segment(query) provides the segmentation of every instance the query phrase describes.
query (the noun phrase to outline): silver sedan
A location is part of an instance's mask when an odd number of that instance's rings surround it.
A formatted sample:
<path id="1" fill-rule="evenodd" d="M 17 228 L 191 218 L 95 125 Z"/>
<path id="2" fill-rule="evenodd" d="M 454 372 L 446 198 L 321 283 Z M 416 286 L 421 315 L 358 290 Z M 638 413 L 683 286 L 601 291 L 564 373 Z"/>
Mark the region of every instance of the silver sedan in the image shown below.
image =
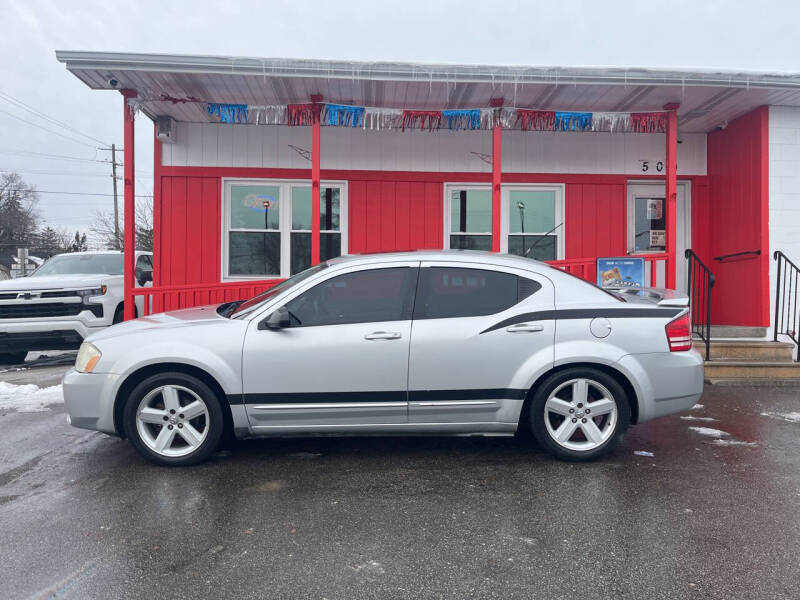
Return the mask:
<path id="1" fill-rule="evenodd" d="M 592 460 L 612 450 L 630 425 L 691 408 L 703 391 L 702 357 L 692 349 L 687 297 L 656 290 L 610 293 L 543 263 L 520 257 L 474 252 L 416 252 L 337 258 L 308 269 L 250 300 L 158 314 L 117 325 L 89 337 L 80 348 L 75 367 L 64 376 L 64 396 L 72 425 L 128 438 L 142 456 L 163 465 L 189 465 L 205 460 L 217 447 L 224 434 L 239 437 L 334 434 L 512 435 L 526 429 L 545 450 L 564 460 Z"/>

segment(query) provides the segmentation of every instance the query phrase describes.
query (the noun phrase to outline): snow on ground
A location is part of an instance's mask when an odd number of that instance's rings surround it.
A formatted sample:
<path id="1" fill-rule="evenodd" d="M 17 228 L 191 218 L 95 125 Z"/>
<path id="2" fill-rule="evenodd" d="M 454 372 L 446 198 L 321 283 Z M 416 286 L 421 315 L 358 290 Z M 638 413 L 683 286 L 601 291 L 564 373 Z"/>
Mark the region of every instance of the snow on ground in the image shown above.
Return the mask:
<path id="1" fill-rule="evenodd" d="M 716 429 L 705 427 L 697 427 L 693 426 L 688 428 L 694 431 L 699 434 L 710 437 L 718 438 L 731 435 L 726 432 Z"/>
<path id="2" fill-rule="evenodd" d="M 18 385 L 0 381 L 0 411 L 13 410 L 20 412 L 35 412 L 50 411 L 49 405 L 63 403 L 63 394 L 61 385 L 42 388 L 32 384 Z"/>
<path id="3" fill-rule="evenodd" d="M 713 422 L 717 420 L 717 419 L 709 417 L 700 417 L 694 416 L 688 415 L 690 416 L 680 416 L 680 419 L 690 421 Z"/>
<path id="4" fill-rule="evenodd" d="M 703 409 L 705 405 L 701 404 L 696 404 L 692 406 L 690 410 L 696 410 Z"/>
<path id="5" fill-rule="evenodd" d="M 711 440 L 710 444 L 721 446 L 739 446 L 756 447 L 759 445 L 754 442 L 747 442 L 739 440 L 731 439 L 716 439 L 712 441 Z"/>
<path id="6" fill-rule="evenodd" d="M 790 422 L 796 423 L 800 423 L 800 412 L 782 413 L 762 412 L 760 416 L 766 416 Z"/>

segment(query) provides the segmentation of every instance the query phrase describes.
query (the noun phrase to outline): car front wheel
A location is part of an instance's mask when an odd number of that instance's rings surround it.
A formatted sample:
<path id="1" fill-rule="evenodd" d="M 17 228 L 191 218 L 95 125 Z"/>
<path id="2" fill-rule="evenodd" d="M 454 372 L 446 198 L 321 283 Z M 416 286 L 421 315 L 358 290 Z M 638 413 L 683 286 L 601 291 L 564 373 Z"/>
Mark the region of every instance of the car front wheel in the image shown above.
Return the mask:
<path id="1" fill-rule="evenodd" d="M 530 412 L 532 431 L 538 443 L 552 455 L 563 460 L 580 461 L 593 460 L 609 452 L 621 441 L 630 421 L 630 409 L 624 389 L 614 378 L 601 370 L 580 367 L 567 369 L 553 374 L 543 381 L 534 394 Z"/>
<path id="2" fill-rule="evenodd" d="M 222 408 L 216 394 L 203 382 L 192 376 L 176 372 L 155 374 L 136 385 L 125 406 L 123 417 L 126 434 L 139 453 L 152 462 L 167 466 L 183 466 L 197 464 L 205 460 L 216 450 L 223 432 L 224 424 Z"/>

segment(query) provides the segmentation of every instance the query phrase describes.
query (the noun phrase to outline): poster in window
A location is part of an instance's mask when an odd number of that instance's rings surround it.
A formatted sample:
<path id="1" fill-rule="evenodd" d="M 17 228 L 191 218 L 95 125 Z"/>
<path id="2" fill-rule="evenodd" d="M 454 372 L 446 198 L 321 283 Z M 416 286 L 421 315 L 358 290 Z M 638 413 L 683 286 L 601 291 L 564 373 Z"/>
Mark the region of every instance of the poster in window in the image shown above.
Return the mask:
<path id="1" fill-rule="evenodd" d="M 650 247 L 665 247 L 665 230 L 650 230 Z"/>
<path id="2" fill-rule="evenodd" d="M 649 220 L 658 220 L 662 218 L 663 214 L 663 200 L 658 198 L 648 198 L 647 201 L 646 218 Z"/>
<path id="3" fill-rule="evenodd" d="M 624 258 L 597 258 L 597 284 L 601 287 L 610 289 L 631 288 L 643 288 L 645 276 L 644 259 L 642 258 L 622 257 Z"/>

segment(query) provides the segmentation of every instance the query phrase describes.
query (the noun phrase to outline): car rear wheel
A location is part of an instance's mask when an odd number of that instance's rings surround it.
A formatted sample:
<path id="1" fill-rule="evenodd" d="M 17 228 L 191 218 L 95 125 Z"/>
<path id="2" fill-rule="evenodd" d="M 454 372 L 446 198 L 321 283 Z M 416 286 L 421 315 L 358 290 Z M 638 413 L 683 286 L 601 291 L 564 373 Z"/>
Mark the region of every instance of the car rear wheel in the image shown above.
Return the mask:
<path id="1" fill-rule="evenodd" d="M 21 351 L 23 352 L 0 353 L 0 365 L 13 365 L 22 364 L 25 360 L 27 353 L 26 351 Z"/>
<path id="2" fill-rule="evenodd" d="M 146 458 L 160 465 L 181 466 L 197 464 L 205 460 L 218 447 L 224 426 L 223 412 L 219 400 L 211 389 L 199 379 L 182 373 L 168 372 L 149 377 L 135 387 L 126 404 L 123 417 L 126 434 L 136 449 Z"/>
<path id="3" fill-rule="evenodd" d="M 530 411 L 531 425 L 535 438 L 544 449 L 554 456 L 563 460 L 582 461 L 593 460 L 611 451 L 622 439 L 630 421 L 630 409 L 624 389 L 614 378 L 601 370 L 579 367 L 557 372 L 543 381 L 534 394 Z"/>

